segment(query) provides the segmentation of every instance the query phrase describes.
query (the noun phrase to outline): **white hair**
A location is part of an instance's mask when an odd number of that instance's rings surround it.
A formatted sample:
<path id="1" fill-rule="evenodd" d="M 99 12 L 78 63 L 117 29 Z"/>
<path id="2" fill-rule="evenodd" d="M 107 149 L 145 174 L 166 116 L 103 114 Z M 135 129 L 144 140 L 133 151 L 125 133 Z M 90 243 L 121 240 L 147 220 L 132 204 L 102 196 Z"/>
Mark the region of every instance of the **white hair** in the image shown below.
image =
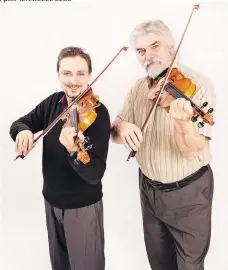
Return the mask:
<path id="1" fill-rule="evenodd" d="M 151 20 L 145 21 L 137 25 L 133 30 L 130 36 L 130 43 L 134 48 L 134 43 L 136 38 L 140 36 L 146 35 L 151 33 L 159 35 L 162 35 L 165 39 L 167 43 L 170 47 L 175 45 L 175 42 L 171 32 L 169 28 L 160 20 L 154 19 L 155 20 Z"/>

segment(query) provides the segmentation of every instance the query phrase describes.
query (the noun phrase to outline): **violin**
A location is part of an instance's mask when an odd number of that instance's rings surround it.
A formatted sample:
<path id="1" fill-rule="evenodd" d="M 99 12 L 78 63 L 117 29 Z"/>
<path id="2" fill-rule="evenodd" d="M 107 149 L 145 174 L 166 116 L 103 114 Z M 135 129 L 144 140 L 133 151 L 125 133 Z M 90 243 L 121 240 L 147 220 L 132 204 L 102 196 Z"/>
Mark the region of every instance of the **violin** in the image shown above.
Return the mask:
<path id="1" fill-rule="evenodd" d="M 87 88 L 87 89 L 82 92 L 75 100 L 71 102 L 63 112 L 45 128 L 43 132 L 34 140 L 32 149 L 34 148 L 36 144 L 42 137 L 46 136 L 49 131 L 61 120 L 65 121 L 65 123 L 72 124 L 77 128 L 78 126 L 74 121 L 76 121 L 78 115 L 82 117 L 79 119 L 79 131 L 83 132 L 83 131 L 91 125 L 96 118 L 94 120 L 94 118 L 96 114 L 94 111 L 91 106 L 96 105 L 94 105 L 95 97 L 90 91 L 92 86 L 96 81 L 104 72 L 119 55 L 122 51 L 127 51 L 129 47 L 122 47 L 119 51 L 100 73 Z M 83 149 L 83 145 L 80 140 L 76 142 L 79 143 L 80 148 L 79 149 L 79 153 L 78 157 L 85 162 L 88 160 L 88 156 L 84 153 L 87 151 Z M 66 116 L 68 111 L 79 102 L 81 105 L 86 104 L 83 109 L 81 107 L 81 113 L 77 114 L 76 111 L 72 110 L 68 116 Z M 22 158 L 22 159 L 26 156 L 22 155 L 17 155 L 14 159 L 14 161 L 18 159 L 18 158 Z M 85 160 L 81 158 L 84 154 Z M 78 137 L 82 134 L 80 133 L 79 132 Z M 64 114 L 66 119 L 67 120 L 64 120 Z M 88 107 L 90 103 L 91 107 Z"/>
<path id="2" fill-rule="evenodd" d="M 168 78 L 168 83 L 164 86 L 164 90 L 168 93 L 166 97 L 165 102 L 166 105 L 164 109 L 168 112 L 169 112 L 169 108 L 172 101 L 178 98 L 184 98 L 189 101 L 193 109 L 194 114 L 191 120 L 195 123 L 198 119 L 198 117 L 202 118 L 203 121 L 197 124 L 199 128 L 203 128 L 205 122 L 210 125 L 214 125 L 213 115 L 211 113 L 215 110 L 212 108 L 208 109 L 207 113 L 203 111 L 203 108 L 207 106 L 209 102 L 204 102 L 201 107 L 198 107 L 191 99 L 195 93 L 196 91 L 196 85 L 190 80 L 192 79 L 187 78 L 181 73 L 179 69 L 175 68 L 174 67 L 171 71 L 170 75 Z M 160 79 L 156 80 L 158 86 L 162 84 L 163 78 L 166 73 L 168 69 L 166 69 L 159 78 Z"/>
<path id="3" fill-rule="evenodd" d="M 211 108 L 205 113 L 202 109 L 208 105 L 208 102 L 204 102 L 201 107 L 198 107 L 191 99 L 196 90 L 196 86 L 190 79 L 185 77 L 177 68 L 173 68 L 173 64 L 174 62 L 185 34 L 189 25 L 194 11 L 199 9 L 199 5 L 194 5 L 188 21 L 183 34 L 172 59 L 169 67 L 154 79 L 154 81 L 159 83 L 160 89 L 157 96 L 155 98 L 152 106 L 141 129 L 142 134 L 146 130 L 151 116 L 154 112 L 164 91 L 168 92 L 168 100 L 169 104 L 175 99 L 180 98 L 184 98 L 189 101 L 193 109 L 194 114 L 191 120 L 195 123 L 200 116 L 204 121 L 198 123 L 199 128 L 203 127 L 205 123 L 212 125 L 214 124 L 213 118 L 211 114 L 213 112 L 213 108 Z M 128 162 L 132 156 L 133 158 L 136 154 L 136 151 L 132 150 L 128 156 L 127 160 Z M 169 111 L 169 106 L 167 106 L 166 110 Z"/>
<path id="4" fill-rule="evenodd" d="M 96 121 L 97 115 L 95 108 L 100 106 L 97 95 L 96 97 L 91 89 L 84 97 L 79 100 L 79 102 L 73 105 L 66 114 L 63 115 L 61 119 L 63 124 L 63 128 L 71 126 L 71 127 L 75 127 L 75 130 L 77 134 L 74 139 L 75 145 L 77 146 L 76 150 L 77 154 L 77 158 L 73 162 L 78 165 L 80 160 L 83 164 L 86 164 L 91 160 L 87 151 L 92 148 L 92 145 L 87 145 L 90 141 L 89 137 L 85 137 L 83 133 L 88 128 Z"/>

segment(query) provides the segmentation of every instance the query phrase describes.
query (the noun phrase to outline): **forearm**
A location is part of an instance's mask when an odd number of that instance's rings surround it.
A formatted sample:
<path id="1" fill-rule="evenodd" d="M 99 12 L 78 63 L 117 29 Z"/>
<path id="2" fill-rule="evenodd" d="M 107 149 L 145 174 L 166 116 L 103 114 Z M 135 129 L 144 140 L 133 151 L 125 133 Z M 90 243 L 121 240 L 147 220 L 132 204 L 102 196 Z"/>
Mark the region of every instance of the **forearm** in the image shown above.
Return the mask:
<path id="1" fill-rule="evenodd" d="M 21 131 L 25 130 L 29 130 L 34 134 L 42 130 L 43 130 L 43 112 L 44 110 L 43 105 L 37 105 L 36 108 L 27 114 L 21 117 L 12 123 L 11 127 L 10 128 L 10 132 L 11 138 L 15 141 L 17 134 Z"/>
<path id="2" fill-rule="evenodd" d="M 104 173 L 106 169 L 106 163 L 99 158 L 94 155 L 90 153 L 89 152 L 90 160 L 87 164 L 83 164 L 83 163 L 79 161 L 79 164 L 75 164 L 74 161 L 75 160 L 77 156 L 75 152 L 73 155 L 68 154 L 70 163 L 73 168 L 78 175 L 89 184 L 96 184 L 100 182 L 103 177 Z"/>
<path id="3" fill-rule="evenodd" d="M 194 126 L 194 123 L 190 121 L 186 121 L 174 120 L 174 134 L 178 147 L 181 152 L 187 159 L 191 159 L 199 155 L 199 154 L 204 148 L 207 142 L 204 136 L 199 134 L 196 130 Z"/>

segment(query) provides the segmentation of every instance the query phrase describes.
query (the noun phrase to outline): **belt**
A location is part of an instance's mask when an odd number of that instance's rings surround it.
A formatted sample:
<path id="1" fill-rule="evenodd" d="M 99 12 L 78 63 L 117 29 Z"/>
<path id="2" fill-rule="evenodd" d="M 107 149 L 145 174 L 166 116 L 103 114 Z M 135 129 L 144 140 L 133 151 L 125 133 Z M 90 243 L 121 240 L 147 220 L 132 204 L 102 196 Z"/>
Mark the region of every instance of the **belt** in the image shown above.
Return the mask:
<path id="1" fill-rule="evenodd" d="M 176 189 L 184 187 L 200 178 L 208 169 L 208 166 L 203 166 L 203 167 L 199 169 L 199 170 L 192 174 L 179 181 L 171 183 L 165 183 L 165 184 L 158 181 L 155 181 L 150 179 L 146 177 L 148 179 L 148 183 L 156 189 L 165 190 L 169 190 Z"/>

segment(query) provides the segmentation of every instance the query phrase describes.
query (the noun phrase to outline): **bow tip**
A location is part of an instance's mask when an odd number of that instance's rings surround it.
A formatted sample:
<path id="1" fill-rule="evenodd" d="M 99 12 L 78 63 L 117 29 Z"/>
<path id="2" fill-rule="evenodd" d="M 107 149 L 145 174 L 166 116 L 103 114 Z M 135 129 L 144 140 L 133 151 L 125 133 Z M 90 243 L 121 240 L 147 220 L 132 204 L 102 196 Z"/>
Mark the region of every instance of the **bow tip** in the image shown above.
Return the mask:
<path id="1" fill-rule="evenodd" d="M 198 11 L 199 7 L 199 3 L 198 5 L 194 5 L 194 9 L 197 9 Z"/>
<path id="2" fill-rule="evenodd" d="M 126 51 L 128 50 L 128 47 L 123 47 L 123 50 Z"/>

